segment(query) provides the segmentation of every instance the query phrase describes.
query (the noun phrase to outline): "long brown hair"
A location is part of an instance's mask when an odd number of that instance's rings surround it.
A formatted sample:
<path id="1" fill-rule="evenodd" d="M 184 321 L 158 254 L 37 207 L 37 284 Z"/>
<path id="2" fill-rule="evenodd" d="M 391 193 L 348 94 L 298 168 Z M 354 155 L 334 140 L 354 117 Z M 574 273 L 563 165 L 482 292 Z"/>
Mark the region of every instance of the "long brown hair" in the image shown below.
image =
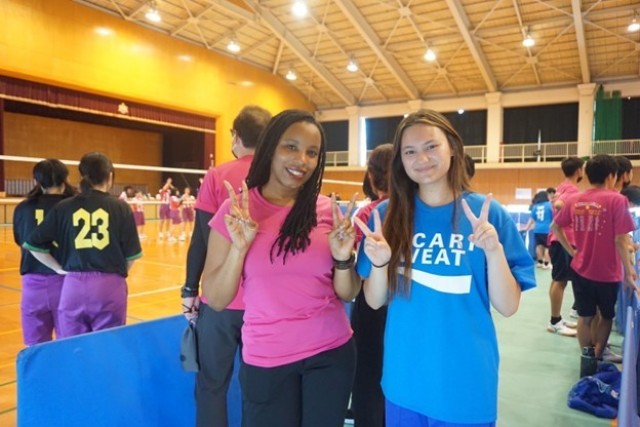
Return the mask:
<path id="1" fill-rule="evenodd" d="M 447 182 L 453 194 L 454 202 L 454 212 L 451 220 L 454 225 L 458 209 L 457 204 L 458 197 L 462 192 L 470 190 L 470 181 L 466 169 L 462 139 L 458 133 L 444 116 L 437 112 L 430 110 L 422 110 L 411 114 L 402 120 L 396 129 L 391 167 L 389 204 L 383 227 L 383 233 L 391 249 L 391 257 L 388 270 L 389 295 L 399 294 L 408 295 L 410 287 L 412 263 L 412 240 L 414 229 L 415 201 L 415 195 L 419 185 L 409 178 L 403 166 L 401 154 L 401 144 L 404 131 L 408 128 L 415 125 L 424 125 L 436 127 L 443 131 L 448 141 L 451 153 L 451 164 L 447 174 Z M 401 263 L 404 259 L 403 279 L 400 285 L 397 271 Z"/>

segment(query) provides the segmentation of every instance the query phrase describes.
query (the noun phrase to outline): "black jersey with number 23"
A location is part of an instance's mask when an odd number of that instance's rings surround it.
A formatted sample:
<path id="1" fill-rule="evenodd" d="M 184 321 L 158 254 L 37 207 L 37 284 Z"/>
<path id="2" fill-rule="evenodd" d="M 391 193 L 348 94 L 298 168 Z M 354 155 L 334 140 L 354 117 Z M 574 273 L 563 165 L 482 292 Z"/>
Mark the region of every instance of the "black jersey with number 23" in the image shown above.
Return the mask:
<path id="1" fill-rule="evenodd" d="M 59 245 L 57 258 L 65 271 L 78 272 L 95 272 L 115 273 L 127 277 L 127 262 L 143 256 L 132 211 L 126 203 L 104 192 L 92 190 L 87 194 L 81 194 L 65 200 L 56 205 L 26 240 L 24 247 L 33 251 L 49 252 L 48 248 L 51 242 L 56 241 Z"/>

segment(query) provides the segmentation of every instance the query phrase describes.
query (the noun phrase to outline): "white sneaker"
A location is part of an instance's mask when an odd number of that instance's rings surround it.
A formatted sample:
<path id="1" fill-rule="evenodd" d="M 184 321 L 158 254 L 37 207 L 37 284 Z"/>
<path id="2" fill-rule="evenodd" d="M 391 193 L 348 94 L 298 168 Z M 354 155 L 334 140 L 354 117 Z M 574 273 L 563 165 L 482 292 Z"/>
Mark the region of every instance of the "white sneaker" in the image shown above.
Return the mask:
<path id="1" fill-rule="evenodd" d="M 576 319 L 579 317 L 577 310 L 573 309 L 571 309 L 569 315 L 569 317 Z"/>
<path id="2" fill-rule="evenodd" d="M 549 323 L 547 327 L 547 331 L 556 334 L 564 336 L 573 337 L 577 336 L 577 331 L 574 329 L 568 328 L 562 320 L 554 324 Z"/>
<path id="3" fill-rule="evenodd" d="M 159 232 L 158 235 L 158 239 L 161 240 L 164 238 L 164 234 L 163 232 Z"/>
<path id="4" fill-rule="evenodd" d="M 168 242 L 170 243 L 174 243 L 178 240 L 174 237 L 172 236 L 168 238 Z"/>
<path id="5" fill-rule="evenodd" d="M 542 268 L 546 270 L 548 270 L 552 269 L 552 265 L 550 264 L 543 264 Z"/>
<path id="6" fill-rule="evenodd" d="M 184 241 L 186 240 L 186 236 L 184 233 L 179 236 L 179 241 Z"/>
<path id="7" fill-rule="evenodd" d="M 616 363 L 622 363 L 623 359 L 622 355 L 615 353 L 608 347 L 608 346 L 604 348 L 602 355 L 602 360 L 607 362 Z"/>
<path id="8" fill-rule="evenodd" d="M 562 321 L 566 327 L 573 329 L 576 329 L 577 327 L 577 322 L 565 320 L 562 320 Z"/>

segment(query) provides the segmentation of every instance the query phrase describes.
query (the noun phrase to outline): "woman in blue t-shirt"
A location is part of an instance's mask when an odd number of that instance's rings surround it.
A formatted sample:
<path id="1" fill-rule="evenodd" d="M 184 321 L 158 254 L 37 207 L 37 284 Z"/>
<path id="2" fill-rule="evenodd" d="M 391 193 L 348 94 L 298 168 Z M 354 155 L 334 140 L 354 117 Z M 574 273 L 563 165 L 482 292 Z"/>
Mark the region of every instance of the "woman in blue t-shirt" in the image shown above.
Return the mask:
<path id="1" fill-rule="evenodd" d="M 359 251 L 357 271 L 365 279 L 364 290 L 367 303 L 374 309 L 389 303 L 385 335 L 382 386 L 386 400 L 386 427 L 431 425 L 446 426 L 494 426 L 497 416 L 498 352 L 496 334 L 490 311 L 491 305 L 504 316 L 510 316 L 518 310 L 521 291 L 535 286 L 533 263 L 514 223 L 507 212 L 489 196 L 470 192 L 469 178 L 465 168 L 463 145 L 459 135 L 443 115 L 433 111 L 425 110 L 408 115 L 399 125 L 395 135 L 388 203 L 383 201 L 374 212 L 368 226 L 356 219 L 365 236 Z"/>

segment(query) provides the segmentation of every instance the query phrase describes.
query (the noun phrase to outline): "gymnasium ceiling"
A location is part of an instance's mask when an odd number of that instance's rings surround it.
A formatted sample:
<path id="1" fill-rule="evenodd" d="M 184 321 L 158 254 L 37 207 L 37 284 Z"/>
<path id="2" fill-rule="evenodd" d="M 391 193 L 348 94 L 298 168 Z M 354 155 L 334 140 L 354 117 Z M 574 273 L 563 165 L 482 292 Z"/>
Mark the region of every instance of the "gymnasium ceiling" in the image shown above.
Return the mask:
<path id="1" fill-rule="evenodd" d="M 633 0 L 306 0 L 309 12 L 306 18 L 296 18 L 291 11 L 293 0 L 156 0 L 156 6 L 163 20 L 153 25 L 144 17 L 151 4 L 146 0 L 75 0 L 81 3 L 166 34 L 266 70 L 283 78 L 290 68 L 296 72 L 297 80 L 290 82 L 321 110 L 334 108 L 404 102 L 414 100 L 452 97 L 578 85 L 584 83 L 609 83 L 617 81 L 640 81 L 640 31 L 629 32 L 627 28 L 635 15 L 640 23 L 640 1 Z M 230 53 L 226 47 L 233 37 L 243 50 L 236 54 Z M 437 54 L 437 59 L 430 63 L 423 58 L 428 46 Z M 535 41 L 535 46 L 527 48 L 521 44 L 527 31 Z M 356 73 L 347 71 L 346 66 L 352 57 L 360 67 Z"/>

